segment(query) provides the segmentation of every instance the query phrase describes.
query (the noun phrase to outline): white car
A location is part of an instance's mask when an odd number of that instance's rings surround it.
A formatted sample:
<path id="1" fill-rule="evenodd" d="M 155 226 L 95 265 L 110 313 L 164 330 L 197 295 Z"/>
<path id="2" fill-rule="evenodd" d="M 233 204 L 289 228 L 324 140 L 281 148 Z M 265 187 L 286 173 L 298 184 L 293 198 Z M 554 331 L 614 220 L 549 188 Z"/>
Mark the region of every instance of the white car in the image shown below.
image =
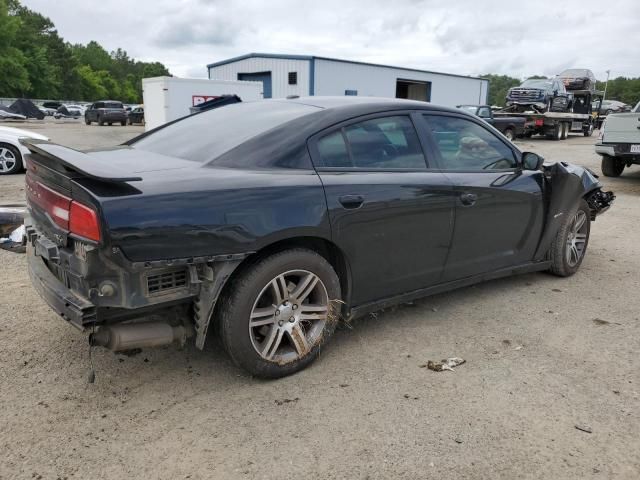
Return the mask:
<path id="1" fill-rule="evenodd" d="M 0 126 L 0 175 L 5 175 L 17 173 L 23 170 L 23 159 L 25 155 L 30 153 L 28 149 L 19 142 L 19 139 L 25 137 L 42 140 L 49 140 L 49 138 L 43 135 L 30 131 L 16 128 Z"/>

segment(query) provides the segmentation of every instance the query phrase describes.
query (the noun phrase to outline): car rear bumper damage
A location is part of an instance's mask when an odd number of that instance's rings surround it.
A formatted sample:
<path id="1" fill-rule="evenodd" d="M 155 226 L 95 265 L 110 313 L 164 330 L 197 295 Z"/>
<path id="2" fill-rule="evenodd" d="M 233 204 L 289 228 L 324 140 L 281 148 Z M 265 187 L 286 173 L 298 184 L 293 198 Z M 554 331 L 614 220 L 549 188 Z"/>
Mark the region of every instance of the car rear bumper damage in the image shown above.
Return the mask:
<path id="1" fill-rule="evenodd" d="M 54 311 L 75 327 L 81 330 L 87 325 L 95 323 L 97 319 L 97 315 L 96 306 L 86 299 L 79 296 L 74 293 L 68 288 L 49 270 L 44 262 L 44 259 L 35 253 L 35 247 L 32 245 L 27 245 L 27 254 L 29 274 L 34 287 L 39 294 Z"/>

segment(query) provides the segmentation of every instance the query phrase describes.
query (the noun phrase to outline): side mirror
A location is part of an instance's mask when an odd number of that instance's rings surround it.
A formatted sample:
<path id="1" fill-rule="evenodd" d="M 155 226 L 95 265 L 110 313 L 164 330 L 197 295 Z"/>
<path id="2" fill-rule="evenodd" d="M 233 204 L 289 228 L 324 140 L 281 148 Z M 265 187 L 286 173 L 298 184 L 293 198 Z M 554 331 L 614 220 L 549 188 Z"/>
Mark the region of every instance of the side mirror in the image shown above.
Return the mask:
<path id="1" fill-rule="evenodd" d="M 543 157 L 535 153 L 531 152 L 524 152 L 522 155 L 522 164 L 524 170 L 539 170 L 542 166 L 544 161 Z"/>

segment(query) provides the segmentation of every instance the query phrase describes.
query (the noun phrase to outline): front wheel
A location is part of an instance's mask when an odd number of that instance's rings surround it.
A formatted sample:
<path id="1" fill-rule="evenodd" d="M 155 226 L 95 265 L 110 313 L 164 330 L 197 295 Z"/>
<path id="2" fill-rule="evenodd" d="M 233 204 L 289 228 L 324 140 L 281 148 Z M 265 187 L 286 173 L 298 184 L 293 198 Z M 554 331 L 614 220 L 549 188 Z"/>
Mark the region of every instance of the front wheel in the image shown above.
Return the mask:
<path id="1" fill-rule="evenodd" d="M 510 141 L 514 141 L 515 137 L 514 130 L 510 128 L 507 128 L 504 132 L 504 136 Z"/>
<path id="2" fill-rule="evenodd" d="M 339 308 L 341 294 L 339 279 L 330 264 L 321 255 L 306 249 L 291 249 L 266 257 L 246 268 L 227 288 L 218 310 L 219 332 L 223 345 L 235 363 L 255 376 L 266 378 L 277 378 L 292 374 L 305 368 L 318 357 L 321 348 L 333 333 L 337 320 L 335 308 Z"/>
<path id="3" fill-rule="evenodd" d="M 126 126 L 127 122 L 128 121 L 125 120 L 121 121 L 121 126 Z"/>
<path id="4" fill-rule="evenodd" d="M 603 174 L 608 177 L 617 177 L 621 175 L 625 167 L 625 165 L 623 161 L 617 158 L 606 155 L 602 155 L 601 168 Z"/>
<path id="5" fill-rule="evenodd" d="M 565 277 L 573 275 L 579 268 L 585 256 L 590 234 L 590 211 L 586 200 L 581 200 L 576 210 L 570 215 L 565 218 L 552 244 L 550 252 L 550 257 L 552 264 L 550 271 L 554 274 L 560 276 Z"/>

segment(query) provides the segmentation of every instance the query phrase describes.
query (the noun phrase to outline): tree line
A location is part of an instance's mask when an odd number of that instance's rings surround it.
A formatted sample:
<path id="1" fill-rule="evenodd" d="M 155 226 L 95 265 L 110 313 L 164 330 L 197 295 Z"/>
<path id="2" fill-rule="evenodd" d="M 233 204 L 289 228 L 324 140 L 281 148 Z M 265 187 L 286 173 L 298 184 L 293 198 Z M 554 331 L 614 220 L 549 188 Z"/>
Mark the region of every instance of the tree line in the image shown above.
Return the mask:
<path id="1" fill-rule="evenodd" d="M 612 100 L 617 100 L 633 106 L 640 100 L 640 78 L 618 77 L 614 79 L 610 79 L 607 85 L 606 98 Z M 486 74 L 481 77 L 489 80 L 488 103 L 491 105 L 504 106 L 507 93 L 510 88 L 520 85 L 523 82 L 519 79 L 505 75 Z M 605 86 L 605 82 L 601 81 L 596 81 L 596 89 L 604 92 Z M 531 76 L 530 78 L 548 78 L 544 76 Z"/>
<path id="2" fill-rule="evenodd" d="M 19 0 L 0 0 L 0 86 L 0 97 L 36 98 L 41 99 L 69 99 L 87 101 L 103 99 L 114 99 L 129 103 L 138 103 L 142 101 L 141 78 L 170 75 L 168 70 L 161 62 L 141 62 L 129 57 L 126 51 L 120 48 L 109 53 L 98 42 L 92 41 L 85 45 L 65 42 L 50 19 L 20 4 Z"/>

